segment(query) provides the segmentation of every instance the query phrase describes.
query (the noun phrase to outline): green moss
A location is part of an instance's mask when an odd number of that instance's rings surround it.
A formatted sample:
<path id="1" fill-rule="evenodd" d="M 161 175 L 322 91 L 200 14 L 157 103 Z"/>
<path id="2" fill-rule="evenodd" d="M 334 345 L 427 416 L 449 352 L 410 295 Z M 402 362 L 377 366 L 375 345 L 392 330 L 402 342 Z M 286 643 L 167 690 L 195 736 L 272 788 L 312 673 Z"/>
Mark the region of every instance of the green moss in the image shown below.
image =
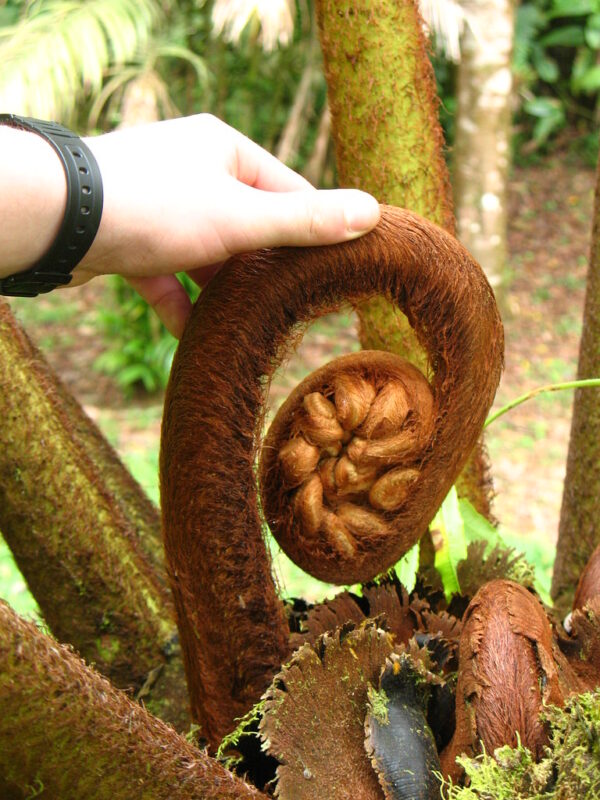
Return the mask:
<path id="1" fill-rule="evenodd" d="M 475 758 L 458 758 L 465 770 L 468 786 L 461 787 L 445 783 L 442 790 L 444 800 L 572 800 L 576 798 L 600 799 L 600 690 L 572 698 L 565 708 L 548 707 L 544 715 L 550 726 L 550 743 L 543 759 L 536 763 L 531 752 L 520 743 L 517 748 L 503 747 L 496 750 L 493 756 L 485 753 Z"/>
<path id="2" fill-rule="evenodd" d="M 388 725 L 389 723 L 388 709 L 389 705 L 389 697 L 383 689 L 378 690 L 369 683 L 367 690 L 369 709 L 372 716 L 382 725 Z"/>
<path id="3" fill-rule="evenodd" d="M 104 635 L 95 640 L 97 650 L 98 654 L 103 661 L 108 664 L 112 663 L 120 650 L 120 642 L 118 637 L 109 635 Z"/>
<path id="4" fill-rule="evenodd" d="M 246 713 L 243 717 L 239 718 L 237 727 L 229 734 L 225 736 L 218 748 L 216 756 L 228 769 L 233 770 L 236 765 L 241 761 L 241 758 L 235 751 L 243 737 L 254 737 L 259 738 L 258 725 L 264 713 L 265 700 L 261 700 Z M 233 750 L 234 755 L 230 755 Z"/>

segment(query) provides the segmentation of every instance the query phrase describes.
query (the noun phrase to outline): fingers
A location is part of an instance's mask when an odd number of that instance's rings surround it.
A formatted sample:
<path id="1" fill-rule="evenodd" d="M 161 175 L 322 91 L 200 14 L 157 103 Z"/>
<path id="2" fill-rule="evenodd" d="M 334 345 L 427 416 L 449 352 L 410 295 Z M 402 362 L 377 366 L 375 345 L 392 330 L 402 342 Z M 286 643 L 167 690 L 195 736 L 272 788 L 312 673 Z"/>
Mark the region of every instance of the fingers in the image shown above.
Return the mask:
<path id="1" fill-rule="evenodd" d="M 300 191 L 314 188 L 307 180 L 288 167 L 267 151 L 243 135 L 237 132 L 237 138 L 235 144 L 235 155 L 236 159 L 233 168 L 233 176 L 241 182 L 257 189 L 273 192 L 289 192 Z"/>
<path id="2" fill-rule="evenodd" d="M 130 284 L 151 306 L 169 331 L 177 338 L 181 338 L 186 320 L 191 310 L 191 302 L 184 288 L 175 276 L 171 275 L 149 277 L 131 277 L 127 279 Z"/>
<path id="3" fill-rule="evenodd" d="M 232 204 L 232 213 L 236 223 L 227 227 L 226 238 L 229 252 L 240 252 L 258 248 L 280 246 L 300 246 L 330 244 L 355 238 L 367 232 L 377 224 L 380 216 L 380 206 L 372 196 L 357 190 L 333 190 L 281 192 L 258 191 L 238 184 Z"/>

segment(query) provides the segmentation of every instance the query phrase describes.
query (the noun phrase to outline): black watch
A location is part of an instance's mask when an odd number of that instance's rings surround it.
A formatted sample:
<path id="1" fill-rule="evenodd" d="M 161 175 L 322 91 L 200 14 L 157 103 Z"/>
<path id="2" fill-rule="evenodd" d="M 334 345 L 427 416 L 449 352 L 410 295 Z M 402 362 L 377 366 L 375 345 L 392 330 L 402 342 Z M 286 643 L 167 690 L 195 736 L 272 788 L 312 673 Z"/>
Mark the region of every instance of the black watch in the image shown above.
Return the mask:
<path id="1" fill-rule="evenodd" d="M 103 203 L 102 178 L 96 161 L 90 150 L 78 136 L 59 124 L 10 114 L 0 114 L 0 124 L 32 132 L 47 140 L 57 153 L 65 171 L 67 182 L 67 200 L 65 213 L 59 233 L 50 249 L 34 266 L 25 271 L 0 279 L 0 295 L 36 297 L 39 293 L 46 293 L 61 285 L 67 285 L 72 279 L 72 271 L 89 249 L 99 228 Z"/>

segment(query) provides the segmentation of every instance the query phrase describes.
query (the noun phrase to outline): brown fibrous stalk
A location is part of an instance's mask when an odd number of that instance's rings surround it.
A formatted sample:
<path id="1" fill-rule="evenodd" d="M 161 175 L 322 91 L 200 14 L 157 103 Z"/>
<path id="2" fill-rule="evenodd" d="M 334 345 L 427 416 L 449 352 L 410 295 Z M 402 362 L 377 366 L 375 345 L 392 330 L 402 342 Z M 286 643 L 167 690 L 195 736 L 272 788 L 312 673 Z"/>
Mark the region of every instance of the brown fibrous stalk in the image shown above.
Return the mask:
<path id="1" fill-rule="evenodd" d="M 265 520 L 297 564 L 316 577 L 338 583 L 366 582 L 387 569 L 421 538 L 472 449 L 493 399 L 502 368 L 503 332 L 493 294 L 480 268 L 451 235 L 421 217 L 401 209 L 383 206 L 381 221 L 372 232 L 352 242 L 316 248 L 282 248 L 232 258 L 204 290 L 189 320 L 174 362 L 166 398 L 161 455 L 161 489 L 165 543 L 193 712 L 209 742 L 214 745 L 259 698 L 289 652 L 289 628 L 273 581 L 263 535 Z M 383 295 L 406 315 L 428 355 L 430 379 L 408 380 L 405 367 L 388 375 L 377 365 L 341 372 L 334 366 L 330 378 L 303 386 L 298 411 L 291 414 L 289 427 L 280 422 L 268 436 L 278 447 L 263 447 L 260 466 L 261 501 L 257 494 L 256 471 L 269 379 L 298 341 L 298 330 L 317 317 L 348 304 L 354 306 L 375 295 Z M 302 518 L 307 542 L 314 536 L 313 545 L 295 544 L 296 519 Z M 420 407 L 431 407 L 431 419 L 421 412 Z"/>

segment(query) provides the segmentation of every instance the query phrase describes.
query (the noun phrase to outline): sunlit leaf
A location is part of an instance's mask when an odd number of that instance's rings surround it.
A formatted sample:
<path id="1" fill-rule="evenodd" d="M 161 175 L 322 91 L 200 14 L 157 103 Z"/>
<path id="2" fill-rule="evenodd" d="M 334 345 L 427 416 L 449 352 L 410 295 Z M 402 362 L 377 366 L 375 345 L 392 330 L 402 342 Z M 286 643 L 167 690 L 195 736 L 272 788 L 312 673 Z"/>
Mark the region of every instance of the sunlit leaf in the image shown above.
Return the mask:
<path id="1" fill-rule="evenodd" d="M 394 569 L 401 584 L 404 586 L 408 593 L 412 591 L 415 585 L 419 563 L 419 543 L 417 542 L 396 564 Z"/>
<path id="2" fill-rule="evenodd" d="M 433 520 L 431 524 L 431 530 L 435 548 L 435 567 L 441 577 L 447 599 L 453 594 L 461 592 L 457 572 L 457 563 L 467 556 L 467 544 L 465 536 L 464 525 L 460 510 L 456 488 L 452 487 Z"/>
<path id="3" fill-rule="evenodd" d="M 576 25 L 567 25 L 553 30 L 541 38 L 540 43 L 546 47 L 563 46 L 570 47 L 577 47 L 584 43 L 584 38 L 583 27 Z"/>
<path id="4" fill-rule="evenodd" d="M 259 39 L 265 51 L 273 50 L 277 45 L 286 45 L 290 42 L 293 31 L 294 22 L 291 0 L 216 0 L 212 13 L 213 29 L 216 35 L 221 35 L 228 41 L 236 43 L 240 40 L 245 29 L 253 23 L 258 24 L 260 31 Z"/>
<path id="5" fill-rule="evenodd" d="M 501 544 L 502 540 L 498 533 L 497 528 L 492 525 L 487 518 L 480 514 L 466 498 L 461 498 L 458 500 L 459 510 L 463 523 L 466 542 L 482 540 L 491 546 Z"/>
<path id="6" fill-rule="evenodd" d="M 548 19 L 586 15 L 595 10 L 593 0 L 554 0 L 551 8 L 548 14 Z"/>

